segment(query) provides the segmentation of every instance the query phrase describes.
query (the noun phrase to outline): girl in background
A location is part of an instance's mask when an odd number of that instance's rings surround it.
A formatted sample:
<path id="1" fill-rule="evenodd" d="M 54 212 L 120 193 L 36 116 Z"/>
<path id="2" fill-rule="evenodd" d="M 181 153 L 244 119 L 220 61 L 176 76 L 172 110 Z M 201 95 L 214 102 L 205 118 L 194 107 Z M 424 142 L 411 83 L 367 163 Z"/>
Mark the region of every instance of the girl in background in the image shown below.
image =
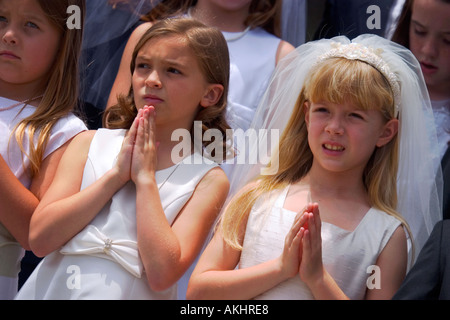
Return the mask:
<path id="1" fill-rule="evenodd" d="M 286 41 L 280 39 L 281 35 L 280 21 L 281 17 L 282 1 L 278 0 L 267 0 L 263 1 L 247 0 L 229 2 L 213 0 L 192 0 L 186 1 L 174 0 L 162 1 L 151 10 L 146 18 L 149 22 L 143 23 L 132 34 L 125 49 L 116 79 L 111 91 L 107 107 L 115 103 L 117 94 L 127 91 L 130 80 L 130 75 L 127 67 L 131 56 L 131 51 L 140 35 L 151 26 L 154 22 L 165 18 L 177 16 L 186 16 L 196 19 L 209 26 L 216 27 L 222 31 L 227 42 L 230 54 L 230 86 L 227 110 L 227 121 L 233 129 L 241 128 L 245 130 L 249 127 L 256 109 L 273 71 L 279 60 L 295 48 Z"/>
<path id="2" fill-rule="evenodd" d="M 282 0 L 243 0 L 230 2 L 219 0 L 165 0 L 158 3 L 145 17 L 146 22 L 136 28 L 130 37 L 124 51 L 117 75 L 111 90 L 107 106 L 108 109 L 117 99 L 118 94 L 127 92 L 131 77 L 128 67 L 131 57 L 131 52 L 137 40 L 155 21 L 171 17 L 184 16 L 193 18 L 209 26 L 219 28 L 227 41 L 230 59 L 230 83 L 227 100 L 226 119 L 231 128 L 245 130 L 249 128 L 258 105 L 278 61 L 293 50 L 293 46 L 287 42 L 280 39 L 281 33 L 280 23 L 282 7 Z M 184 299 L 189 277 L 188 275 L 179 281 L 179 298 Z M 235 165 L 226 161 L 220 165 L 230 178 Z M 243 150 L 245 142 L 237 139 L 234 143 L 234 150 Z M 192 268 L 188 273 L 192 272 Z"/>
<path id="3" fill-rule="evenodd" d="M 278 148 L 272 152 L 271 172 L 264 171 L 250 183 L 234 195 L 222 216 L 216 233 L 200 259 L 189 283 L 187 297 L 198 299 L 389 299 L 397 290 L 407 271 L 409 245 L 413 239 L 419 249 L 426 239 L 422 229 L 428 226 L 430 232 L 440 213 L 440 208 L 430 208 L 430 203 L 439 206 L 435 182 L 436 158 L 430 157 L 423 113 L 431 112 L 430 105 L 422 107 L 426 91 L 417 62 L 408 50 L 377 36 L 365 35 L 351 41 L 343 37 L 309 43 L 301 46 L 280 65 L 258 111 L 255 123 L 260 127 L 271 129 L 284 129 Z M 255 177 L 252 166 L 244 165 L 234 178 L 246 182 Z M 285 114 L 291 114 L 288 121 Z"/>
<path id="4" fill-rule="evenodd" d="M 437 151 L 441 159 L 442 170 L 449 170 L 450 164 L 449 148 L 450 140 L 450 18 L 450 0 L 409 0 L 405 3 L 393 36 L 392 40 L 410 49 L 419 62 L 427 87 L 433 110 L 433 115 L 429 119 L 430 123 L 435 122 L 437 131 L 438 141 Z M 443 218 L 450 218 L 449 212 L 450 208 L 450 183 L 448 179 L 444 181 Z"/>
<path id="5" fill-rule="evenodd" d="M 134 50 L 131 67 L 133 77 L 129 95 L 120 98 L 118 104 L 109 109 L 105 116 L 107 127 L 116 129 L 101 129 L 81 134 L 70 144 L 59 165 L 53 182 L 32 218 L 30 230 L 30 245 L 37 255 L 46 256 L 19 292 L 17 299 L 176 299 L 176 283 L 197 256 L 228 193 L 228 180 L 217 164 L 203 156 L 203 150 L 195 149 L 193 140 L 183 141 L 189 151 L 180 161 L 173 155 L 180 142 L 172 140 L 172 135 L 177 132 L 193 132 L 195 120 L 201 121 L 202 130 L 217 129 L 225 138 L 225 130 L 229 128 L 224 119 L 229 70 L 228 52 L 225 40 L 220 32 L 191 19 L 172 19 L 158 22 L 144 34 Z M 227 145 L 223 138 L 216 149 L 221 150 Z M 203 146 L 209 146 L 211 142 L 205 142 Z"/>
<path id="6" fill-rule="evenodd" d="M 57 165 L 70 140 L 80 132 L 86 129 L 84 123 L 71 113 L 77 105 L 78 91 L 78 66 L 82 37 L 82 29 L 69 30 L 66 26 L 68 5 L 77 5 L 84 14 L 84 0 L 49 1 L 31 0 L 0 0 L 0 9 L 0 177 L 0 299 L 12 299 L 17 292 L 20 262 L 25 250 L 30 248 L 28 241 L 30 218 L 38 203 L 45 193 L 54 176 Z"/>

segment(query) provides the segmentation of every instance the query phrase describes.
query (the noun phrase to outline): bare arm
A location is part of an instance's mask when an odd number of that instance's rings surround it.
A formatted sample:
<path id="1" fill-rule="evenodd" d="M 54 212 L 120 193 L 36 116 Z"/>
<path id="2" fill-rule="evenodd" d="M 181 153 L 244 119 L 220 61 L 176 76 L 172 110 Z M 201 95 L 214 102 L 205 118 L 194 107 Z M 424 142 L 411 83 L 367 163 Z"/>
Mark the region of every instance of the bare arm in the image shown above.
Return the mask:
<path id="1" fill-rule="evenodd" d="M 240 259 L 240 251 L 232 248 L 225 242 L 220 232 L 216 233 L 213 239 L 203 253 L 191 277 L 188 288 L 187 297 L 191 299 L 250 299 L 271 289 L 280 283 L 288 279 L 298 275 L 299 266 L 301 257 L 301 241 L 305 228 L 306 218 L 303 211 L 297 215 L 291 228 L 285 238 L 283 253 L 277 258 L 254 266 L 241 269 L 235 269 Z M 246 223 L 240 227 L 242 235 L 244 235 Z M 311 210 L 309 207 L 304 210 Z"/>
<path id="2" fill-rule="evenodd" d="M 187 294 L 187 299 L 238 299 L 236 300 L 250 299 L 270 289 L 288 278 L 282 272 L 280 262 L 276 259 L 250 267 L 242 269 L 235 269 L 240 260 L 240 252 L 228 246 L 224 241 L 220 233 L 216 233 L 212 240 L 207 246 L 195 268 L 190 279 Z"/>
<path id="3" fill-rule="evenodd" d="M 300 276 L 310 289 L 316 299 L 324 300 L 335 299 L 349 299 L 347 297 L 323 266 L 322 261 L 320 229 L 321 221 L 317 210 L 315 214 L 311 214 L 308 221 L 308 230 L 305 234 L 303 240 L 303 253 L 300 271 Z M 366 299 L 391 299 L 394 294 L 398 289 L 406 273 L 407 254 L 406 241 L 406 236 L 402 227 L 398 227 L 378 258 L 376 264 L 381 272 L 381 278 L 380 289 L 367 289 Z"/>
<path id="4" fill-rule="evenodd" d="M 23 186 L 17 178 L 11 171 L 9 167 L 2 157 L 0 155 L 0 221 L 21 245 L 24 249 L 29 249 L 28 239 L 29 223 L 34 210 L 38 204 L 39 200 L 32 192 Z"/>
<path id="5" fill-rule="evenodd" d="M 210 171 L 200 182 L 191 198 L 179 214 L 174 224 L 170 226 L 163 211 L 159 197 L 155 197 L 158 190 L 156 184 L 138 184 L 137 189 L 137 208 L 138 244 L 141 257 L 147 273 L 150 286 L 155 290 L 164 290 L 171 286 L 184 274 L 200 251 L 217 216 L 228 192 L 228 181 L 221 169 L 217 168 Z"/>
<path id="6" fill-rule="evenodd" d="M 379 268 L 380 276 L 380 289 L 367 289 L 366 298 L 367 299 L 387 300 L 392 298 L 399 288 L 406 274 L 408 257 L 407 250 L 407 243 L 405 231 L 401 225 L 395 231 L 378 258 L 376 264 Z"/>
<path id="7" fill-rule="evenodd" d="M 282 39 L 278 47 L 276 57 L 276 63 L 277 65 L 279 61 L 296 48 L 289 43 L 283 40 Z"/>
<path id="8" fill-rule="evenodd" d="M 30 246 L 37 256 L 44 256 L 62 246 L 85 227 L 95 216 L 118 189 L 123 186 L 126 181 L 118 167 L 123 161 L 118 160 L 118 165 L 109 171 L 103 176 L 84 190 L 80 191 L 84 168 L 86 162 L 90 144 L 96 131 L 88 131 L 80 134 L 73 139 L 60 161 L 54 180 L 32 216 L 30 227 Z M 121 158 L 126 158 L 126 146 Z"/>
<path id="9" fill-rule="evenodd" d="M 11 233 L 24 249 L 31 249 L 28 242 L 29 232 L 29 228 L 31 217 L 39 202 L 48 189 L 54 177 L 56 169 L 61 158 L 71 140 L 64 144 L 45 158 L 42 163 L 38 173 L 32 180 L 29 190 L 23 186 L 10 170 L 3 158 L 0 159 L 0 201 L 2 209 L 1 211 L 1 222 Z"/>
<path id="10" fill-rule="evenodd" d="M 154 290 L 163 290 L 173 285 L 186 271 L 200 251 L 207 236 L 228 194 L 229 182 L 224 172 L 219 168 L 212 169 L 206 174 L 197 186 L 192 196 L 178 215 L 172 226 L 168 222 L 163 210 L 155 178 L 156 156 L 156 143 L 154 133 L 154 113 L 139 111 L 144 115 L 140 122 L 133 157 L 131 176 L 136 185 L 137 227 L 137 236 L 140 255 L 147 273 L 149 284 Z"/>

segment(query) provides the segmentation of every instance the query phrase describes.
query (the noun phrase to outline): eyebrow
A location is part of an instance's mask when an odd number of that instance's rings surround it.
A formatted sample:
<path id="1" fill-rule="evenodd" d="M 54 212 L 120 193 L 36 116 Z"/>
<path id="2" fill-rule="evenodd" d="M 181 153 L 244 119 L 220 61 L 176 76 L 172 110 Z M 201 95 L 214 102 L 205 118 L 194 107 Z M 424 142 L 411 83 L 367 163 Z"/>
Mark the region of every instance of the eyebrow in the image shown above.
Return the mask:
<path id="1" fill-rule="evenodd" d="M 49 21 L 43 17 L 39 16 L 34 13 L 30 12 L 23 12 L 22 15 L 24 17 L 27 19 L 42 23 L 46 23 Z"/>
<path id="2" fill-rule="evenodd" d="M 426 28 L 426 27 L 417 21 L 412 19 L 411 22 L 421 27 Z"/>
<path id="3" fill-rule="evenodd" d="M 412 23 L 422 28 L 427 29 L 427 27 L 422 24 L 421 23 L 417 21 L 412 19 L 411 22 Z M 450 31 L 442 31 L 440 32 L 447 35 L 448 33 L 450 36 Z"/>
<path id="4" fill-rule="evenodd" d="M 170 65 L 171 66 L 176 67 L 183 68 L 187 67 L 187 65 L 176 61 L 177 60 L 169 59 L 164 59 L 163 62 Z M 138 61 L 148 62 L 151 61 L 151 58 L 150 58 L 144 54 L 140 55 L 138 53 L 135 60 Z"/>

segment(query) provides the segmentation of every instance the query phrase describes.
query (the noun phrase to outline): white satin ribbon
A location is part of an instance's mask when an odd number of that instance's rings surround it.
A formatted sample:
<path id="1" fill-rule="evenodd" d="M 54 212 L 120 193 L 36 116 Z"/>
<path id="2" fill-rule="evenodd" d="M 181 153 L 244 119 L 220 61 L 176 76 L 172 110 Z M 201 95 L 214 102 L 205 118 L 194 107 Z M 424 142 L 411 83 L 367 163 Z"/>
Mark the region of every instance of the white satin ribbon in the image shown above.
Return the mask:
<path id="1" fill-rule="evenodd" d="M 109 259 L 117 262 L 129 272 L 136 277 L 140 278 L 143 271 L 143 266 L 139 256 L 138 247 L 135 241 L 123 239 L 111 239 L 100 231 L 98 228 L 92 225 L 88 225 L 87 227 L 60 249 L 60 253 L 68 255 L 91 255 Z"/>

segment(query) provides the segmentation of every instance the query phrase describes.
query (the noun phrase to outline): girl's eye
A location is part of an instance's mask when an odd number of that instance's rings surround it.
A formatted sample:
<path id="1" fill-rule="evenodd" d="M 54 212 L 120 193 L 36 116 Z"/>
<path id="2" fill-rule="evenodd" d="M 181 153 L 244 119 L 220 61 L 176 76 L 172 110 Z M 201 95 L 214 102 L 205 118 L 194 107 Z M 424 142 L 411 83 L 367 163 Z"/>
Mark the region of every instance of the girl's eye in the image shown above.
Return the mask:
<path id="1" fill-rule="evenodd" d="M 350 116 L 358 119 L 362 119 L 363 121 L 364 117 L 363 116 L 357 113 L 351 113 Z"/>
<path id="2" fill-rule="evenodd" d="M 39 27 L 34 23 L 29 21 L 25 23 L 25 26 L 32 28 L 39 29 Z"/>
<path id="3" fill-rule="evenodd" d="M 150 67 L 148 64 L 144 63 L 138 63 L 136 66 L 136 68 L 143 69 L 149 69 Z"/>
<path id="4" fill-rule="evenodd" d="M 0 16 L 0 22 L 7 22 L 7 21 L 6 17 L 2 16 Z"/>
<path id="5" fill-rule="evenodd" d="M 426 34 L 426 30 L 422 29 L 414 28 L 414 33 L 419 36 L 424 36 Z"/>
<path id="6" fill-rule="evenodd" d="M 167 70 L 169 73 L 180 74 L 182 73 L 178 70 L 174 68 L 168 68 L 168 70 Z"/>
<path id="7" fill-rule="evenodd" d="M 318 107 L 313 111 L 318 112 L 322 112 L 320 113 L 324 112 L 328 112 L 328 109 L 324 107 Z"/>

